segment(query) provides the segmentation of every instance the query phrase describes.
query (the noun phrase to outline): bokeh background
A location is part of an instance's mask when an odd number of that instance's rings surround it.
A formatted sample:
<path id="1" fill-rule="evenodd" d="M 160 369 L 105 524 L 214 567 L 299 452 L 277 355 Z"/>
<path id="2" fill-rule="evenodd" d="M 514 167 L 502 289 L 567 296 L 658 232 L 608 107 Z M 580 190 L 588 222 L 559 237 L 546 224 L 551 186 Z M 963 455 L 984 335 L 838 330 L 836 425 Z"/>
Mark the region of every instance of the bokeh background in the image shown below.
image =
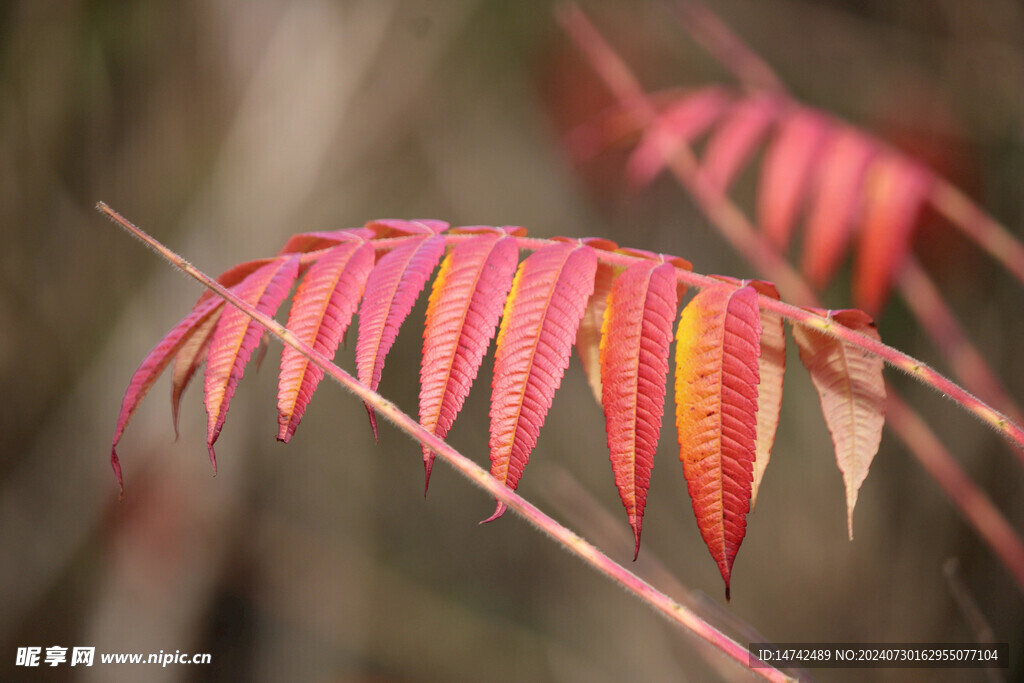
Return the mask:
<path id="1" fill-rule="evenodd" d="M 603 236 L 625 244 L 687 257 L 699 271 L 755 276 L 667 179 L 640 196 L 623 191 L 620 159 L 603 158 L 581 169 L 564 151 L 564 133 L 612 102 L 556 25 L 552 3 L 370 1 L 32 1 L 0 3 L 0 590 L 0 679 L 97 680 L 479 681 L 748 680 L 751 676 L 681 633 L 512 515 L 480 528 L 494 502 L 439 463 L 424 501 L 419 447 L 388 425 L 375 445 L 359 401 L 325 382 L 289 447 L 274 441 L 277 345 L 241 383 L 218 447 L 220 475 L 211 478 L 199 390 L 186 395 L 179 440 L 174 440 L 164 378 L 141 407 L 120 446 L 128 497 L 120 505 L 108 461 L 109 441 L 127 380 L 142 357 L 198 297 L 200 289 L 98 215 L 92 205 L 103 199 L 209 273 L 275 252 L 291 233 L 360 225 L 378 217 L 436 217 L 458 224 L 520 224 L 536 236 Z M 973 641 L 978 631 L 957 597 L 969 594 L 997 640 L 1011 642 L 1010 681 L 1021 674 L 1024 615 L 1021 589 L 888 431 L 856 509 L 854 542 L 847 541 L 842 486 L 812 386 L 792 355 L 778 441 L 735 571 L 731 605 L 694 523 L 668 419 L 655 468 L 640 559 L 632 568 L 747 642 L 744 622 L 775 641 Z M 933 164 L 1019 235 L 1024 231 L 1024 5 L 1017 1 L 723 0 L 709 5 L 775 67 L 800 98 L 850 119 Z M 600 413 L 574 358 L 519 490 L 522 494 L 626 563 L 633 543 L 611 479 Z M 1022 400 L 1021 289 L 942 225 L 925 225 L 918 249 L 1006 386 Z M 650 88 L 726 80 L 729 76 L 695 45 L 661 2 L 602 3 L 583 7 Z M 1023 468 L 1000 439 L 940 397 L 902 382 L 914 402 L 970 475 L 987 491 L 1018 529 L 1024 528 Z M 16 648 L 91 645 L 99 652 L 210 652 L 213 665 L 35 670 L 14 667 Z M 389 358 L 380 390 L 415 415 L 423 300 L 418 302 Z M 487 462 L 488 360 L 450 441 L 483 465 Z M 933 347 L 894 302 L 879 320 L 883 338 L 944 368 Z M 988 680 L 984 671 L 817 671 L 819 680 Z M 846 274 L 824 297 L 833 308 L 848 305 Z M 352 344 L 337 359 L 351 369 Z"/>

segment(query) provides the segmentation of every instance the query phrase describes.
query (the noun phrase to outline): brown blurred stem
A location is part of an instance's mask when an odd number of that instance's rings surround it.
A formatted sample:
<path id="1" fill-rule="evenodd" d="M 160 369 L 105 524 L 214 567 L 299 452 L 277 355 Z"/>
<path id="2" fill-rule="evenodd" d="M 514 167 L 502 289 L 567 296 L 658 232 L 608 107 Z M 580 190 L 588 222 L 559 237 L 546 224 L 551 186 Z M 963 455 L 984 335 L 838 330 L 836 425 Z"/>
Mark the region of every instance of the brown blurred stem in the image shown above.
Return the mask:
<path id="1" fill-rule="evenodd" d="M 783 93 L 787 91 L 782 81 L 770 66 L 753 50 L 723 21 L 698 0 L 678 0 L 669 3 L 679 22 L 698 44 L 721 64 L 731 71 L 744 86 L 766 91 Z"/>
<path id="2" fill-rule="evenodd" d="M 897 287 L 910 310 L 948 360 L 953 371 L 971 391 L 1000 407 L 1014 421 L 1021 421 L 1021 411 L 985 360 L 980 352 L 969 339 L 932 279 L 911 254 L 902 268 L 897 281 Z"/>

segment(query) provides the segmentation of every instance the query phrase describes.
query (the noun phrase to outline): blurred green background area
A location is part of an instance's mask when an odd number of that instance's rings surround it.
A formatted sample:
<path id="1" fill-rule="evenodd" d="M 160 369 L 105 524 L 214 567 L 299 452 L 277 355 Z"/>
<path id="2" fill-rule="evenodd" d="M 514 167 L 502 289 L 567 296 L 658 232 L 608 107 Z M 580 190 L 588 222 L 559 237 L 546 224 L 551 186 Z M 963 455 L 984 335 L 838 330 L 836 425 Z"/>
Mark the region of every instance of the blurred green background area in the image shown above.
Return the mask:
<path id="1" fill-rule="evenodd" d="M 424 501 L 420 447 L 386 424 L 375 445 L 359 401 L 324 382 L 289 447 L 274 441 L 277 346 L 241 381 L 218 446 L 220 475 L 211 478 L 200 389 L 187 394 L 177 442 L 168 415 L 169 380 L 157 382 L 119 446 L 128 496 L 120 505 L 108 458 L 110 438 L 127 380 L 150 348 L 190 307 L 201 290 L 92 210 L 102 199 L 210 274 L 275 252 L 292 233 L 361 225 L 374 217 L 437 218 L 456 224 L 524 225 L 535 236 L 596 236 L 689 259 L 698 271 L 756 277 L 670 180 L 640 195 L 627 191 L 614 153 L 578 167 L 563 147 L 566 133 L 613 101 L 558 27 L 551 2 L 251 1 L 5 2 L 0 7 L 0 385 L 0 678 L 96 680 L 522 681 L 749 680 L 751 676 L 665 622 L 512 515 L 479 528 L 494 503 L 440 463 Z M 639 561 L 629 566 L 747 643 L 734 618 L 776 641 L 973 642 L 978 631 L 956 598 L 967 593 L 1013 657 L 1007 680 L 1022 674 L 1022 591 L 888 430 L 861 495 L 848 542 L 842 485 L 813 387 L 791 351 L 778 441 L 734 571 L 730 605 L 695 525 L 669 418 L 656 460 Z M 1020 2 L 727 0 L 708 4 L 770 63 L 801 99 L 836 113 L 922 158 L 963 188 L 1019 236 L 1024 224 L 1024 6 Z M 610 474 L 602 417 L 574 357 L 520 486 L 520 493 L 624 563 L 631 559 L 632 537 Z M 1022 400 L 1021 289 L 945 225 L 924 224 L 917 250 L 1005 385 Z M 582 7 L 650 89 L 729 80 L 660 2 L 591 2 Z M 934 393 L 893 376 L 963 466 L 1018 529 L 1024 528 L 1024 473 L 1000 438 Z M 14 666 L 18 646 L 95 646 L 98 652 L 210 652 L 213 665 L 34 670 Z M 388 358 L 380 391 L 415 416 L 424 295 Z M 489 358 L 449 441 L 486 465 Z M 883 339 L 946 370 L 935 350 L 895 300 L 878 320 Z M 988 680 L 981 670 L 818 670 L 819 680 Z M 847 270 L 823 296 L 834 309 L 849 305 Z M 749 209 L 754 190 L 751 176 L 735 195 Z M 352 369 L 353 334 L 336 359 Z"/>

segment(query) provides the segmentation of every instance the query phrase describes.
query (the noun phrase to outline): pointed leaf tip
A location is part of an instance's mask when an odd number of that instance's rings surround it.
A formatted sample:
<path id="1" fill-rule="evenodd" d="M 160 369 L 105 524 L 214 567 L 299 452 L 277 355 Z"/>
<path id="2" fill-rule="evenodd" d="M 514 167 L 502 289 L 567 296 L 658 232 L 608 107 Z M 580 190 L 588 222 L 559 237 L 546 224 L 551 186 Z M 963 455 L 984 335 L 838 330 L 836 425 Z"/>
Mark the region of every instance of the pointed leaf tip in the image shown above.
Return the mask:
<path id="1" fill-rule="evenodd" d="M 124 500 L 124 488 L 121 468 L 118 456 L 116 452 L 116 448 L 112 447 L 111 450 L 111 464 L 119 489 L 119 501 Z"/>
<path id="2" fill-rule="evenodd" d="M 477 524 L 481 525 L 486 524 L 494 521 L 503 516 L 507 509 L 507 505 L 501 501 L 497 501 L 496 509 L 492 515 L 486 519 L 482 520 Z"/>
<path id="3" fill-rule="evenodd" d="M 367 411 L 370 425 L 375 441 L 379 443 L 379 439 L 376 415 L 374 408 L 368 403 L 363 402 Z"/>
<path id="4" fill-rule="evenodd" d="M 434 458 L 433 452 L 427 447 L 423 445 L 422 449 L 423 453 L 423 461 L 425 477 L 424 490 L 424 498 L 428 497 L 427 496 Z"/>
<path id="5" fill-rule="evenodd" d="M 761 329 L 757 293 L 750 285 L 737 289 L 724 285 L 706 288 L 692 300 L 681 313 L 677 335 L 676 364 L 676 420 L 681 460 L 694 511 L 701 534 L 728 588 L 734 559 L 745 535 L 751 493 L 755 443 Z"/>

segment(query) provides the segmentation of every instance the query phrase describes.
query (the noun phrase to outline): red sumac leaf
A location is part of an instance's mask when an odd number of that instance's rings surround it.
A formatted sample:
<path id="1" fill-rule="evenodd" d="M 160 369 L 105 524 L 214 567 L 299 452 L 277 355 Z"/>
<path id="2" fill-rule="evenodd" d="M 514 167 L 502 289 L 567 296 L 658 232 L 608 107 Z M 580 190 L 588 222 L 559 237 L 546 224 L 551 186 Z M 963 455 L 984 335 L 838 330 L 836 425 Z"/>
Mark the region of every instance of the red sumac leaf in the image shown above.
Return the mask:
<path id="1" fill-rule="evenodd" d="M 325 253 L 310 267 L 296 291 L 287 324 L 288 329 L 300 340 L 328 359 L 333 358 L 342 337 L 356 311 L 375 258 L 373 244 L 354 240 L 341 243 Z M 323 377 L 323 371 L 290 346 L 284 346 L 281 358 L 278 395 L 279 429 L 277 438 L 283 442 L 288 442 L 297 428 L 314 391 Z"/>
<path id="2" fill-rule="evenodd" d="M 510 489 L 515 489 L 532 450 L 568 363 L 575 337 L 588 300 L 593 291 L 597 260 L 593 248 L 578 242 L 555 244 L 539 249 L 520 264 L 505 305 L 496 345 L 490 416 L 490 444 L 491 475 Z M 498 502 L 495 512 L 487 521 L 495 519 L 505 511 L 505 504 Z"/>
<path id="3" fill-rule="evenodd" d="M 634 560 L 638 553 L 649 482 L 662 421 L 669 352 L 678 300 L 674 265 L 666 262 L 639 261 L 627 268 L 614 282 L 608 295 L 601 336 L 600 357 L 602 404 L 606 421 L 607 442 L 616 485 L 634 535 L 635 545 Z"/>
<path id="4" fill-rule="evenodd" d="M 421 425 L 440 438 L 445 438 L 464 402 L 476 377 L 487 347 L 495 333 L 503 303 L 509 291 L 518 260 L 518 247 L 514 238 L 497 233 L 478 235 L 460 243 L 446 256 L 434 281 L 427 309 L 420 379 L 419 412 Z M 429 483 L 434 453 L 424 445 L 425 491 Z"/>
<path id="5" fill-rule="evenodd" d="M 232 396 L 253 350 L 262 336 L 263 328 L 236 307 L 228 306 L 222 313 L 210 341 L 207 355 L 204 388 L 204 400 L 208 414 L 207 441 L 211 463 L 216 473 L 216 460 L 214 445 L 223 426 Z M 272 316 L 286 296 L 298 272 L 299 260 L 297 255 L 275 259 L 256 270 L 237 286 L 235 294 L 262 313 Z"/>
<path id="6" fill-rule="evenodd" d="M 844 256 L 863 199 L 862 189 L 865 172 L 876 150 L 874 142 L 858 131 L 846 126 L 833 131 L 823 153 L 813 205 L 807 222 L 801 267 L 811 284 L 818 288 L 827 284 Z"/>
<path id="7" fill-rule="evenodd" d="M 802 362 L 809 372 L 819 396 L 824 416 L 834 444 L 836 461 L 842 474 L 846 491 L 849 536 L 852 541 L 852 517 L 859 491 L 879 446 L 885 415 L 885 387 L 882 373 L 883 361 L 878 357 L 819 331 L 802 325 L 793 325 L 793 332 Z M 838 324 L 878 340 L 878 332 L 870 316 L 859 310 L 827 311 L 808 309 L 829 319 L 832 324 Z"/>
<path id="8" fill-rule="evenodd" d="M 360 310 L 360 320 L 355 354 L 358 380 L 376 391 L 386 356 L 394 342 L 401 325 L 411 310 L 424 285 L 443 254 L 445 246 L 445 238 L 440 235 L 411 240 L 394 249 L 380 259 L 368 278 Z M 377 432 L 375 411 L 367 404 L 367 410 L 375 439 Z M 385 224 L 389 225 L 397 221 L 377 221 L 369 225 Z"/>
<path id="9" fill-rule="evenodd" d="M 732 565 L 746 531 L 746 516 L 749 510 L 755 449 L 759 372 L 758 361 L 761 331 L 757 293 L 752 287 L 735 288 L 723 284 L 702 290 L 683 310 L 677 332 L 676 367 L 676 422 L 683 470 L 700 532 L 724 580 L 728 600 Z"/>
<path id="10" fill-rule="evenodd" d="M 706 179 L 721 192 L 727 191 L 736 175 L 751 156 L 777 115 L 780 103 L 775 96 L 768 94 L 757 94 L 749 97 L 737 103 L 723 119 L 709 139 L 702 163 Z"/>
<path id="11" fill-rule="evenodd" d="M 900 155 L 893 154 L 882 158 L 872 164 L 867 176 L 865 198 L 866 204 L 854 276 L 854 299 L 858 305 L 870 313 L 876 313 L 880 310 L 892 284 L 909 253 L 912 233 L 919 211 L 931 185 L 932 175 L 923 167 Z"/>
<path id="12" fill-rule="evenodd" d="M 810 110 L 798 108 L 782 121 L 765 155 L 758 194 L 758 213 L 760 225 L 766 236 L 781 249 L 785 249 L 789 243 L 792 229 L 801 206 L 806 187 L 828 127 L 824 117 Z"/>

